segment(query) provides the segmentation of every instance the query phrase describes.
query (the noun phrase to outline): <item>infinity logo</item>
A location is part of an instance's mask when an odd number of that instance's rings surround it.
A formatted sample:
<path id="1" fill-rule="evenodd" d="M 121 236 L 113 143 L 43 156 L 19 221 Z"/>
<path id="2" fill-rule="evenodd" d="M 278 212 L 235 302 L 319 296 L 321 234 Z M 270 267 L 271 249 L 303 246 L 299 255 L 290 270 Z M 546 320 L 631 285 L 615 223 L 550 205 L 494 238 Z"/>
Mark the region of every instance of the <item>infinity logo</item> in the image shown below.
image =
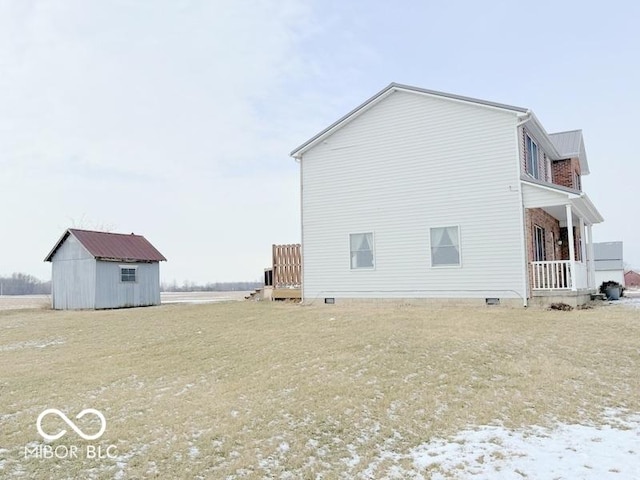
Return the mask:
<path id="1" fill-rule="evenodd" d="M 102 436 L 106 428 L 106 420 L 104 416 L 100 411 L 91 408 L 82 410 L 75 418 L 79 419 L 90 413 L 98 416 L 101 422 L 101 427 L 98 433 L 93 435 L 87 435 L 83 432 L 62 412 L 60 410 L 51 408 L 43 411 L 38 417 L 36 425 L 39 434 L 46 440 L 53 441 L 58 439 L 67 433 L 67 430 L 63 430 L 55 435 L 50 435 L 44 432 L 42 429 L 41 423 L 44 417 L 49 414 L 55 414 L 58 416 L 82 438 L 86 440 L 94 440 Z"/>

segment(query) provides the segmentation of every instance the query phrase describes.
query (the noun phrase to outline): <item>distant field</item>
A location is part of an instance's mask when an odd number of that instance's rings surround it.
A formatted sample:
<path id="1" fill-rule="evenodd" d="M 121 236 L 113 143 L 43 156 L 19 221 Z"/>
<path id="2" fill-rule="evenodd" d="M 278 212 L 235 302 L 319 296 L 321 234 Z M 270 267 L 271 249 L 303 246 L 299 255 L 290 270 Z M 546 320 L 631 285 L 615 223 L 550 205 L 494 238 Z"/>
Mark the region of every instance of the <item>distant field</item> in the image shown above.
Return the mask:
<path id="1" fill-rule="evenodd" d="M 263 302 L 227 302 L 208 304 L 170 304 L 157 307 L 104 311 L 59 312 L 43 309 L 1 311 L 0 316 L 0 478 L 365 478 L 468 478 L 475 472 L 492 472 L 508 478 L 541 478 L 513 462 L 527 460 L 527 451 L 509 444 L 516 439 L 525 446 L 537 441 L 542 449 L 559 448 L 544 461 L 580 469 L 559 478 L 639 478 L 640 424 L 633 415 L 640 413 L 640 310 L 630 303 L 569 312 L 532 309 L 436 307 L 392 304 L 309 306 Z M 100 429 L 96 416 L 73 419 L 82 409 L 93 408 L 103 413 L 108 425 L 102 438 L 84 441 L 55 414 L 43 419 L 43 429 L 50 434 L 66 429 L 69 433 L 49 444 L 54 448 L 98 446 L 112 458 L 34 458 L 33 451 L 45 444 L 36 429 L 36 418 L 45 408 L 59 408 L 86 433 Z M 573 446 L 566 447 L 553 435 L 562 431 Z M 607 453 L 604 461 L 595 460 L 590 451 Z M 565 426 L 585 425 L 580 436 Z M 623 437 L 622 447 L 607 442 Z M 531 469 L 546 465 L 537 461 Z"/>
<path id="2" fill-rule="evenodd" d="M 161 292 L 161 301 L 163 304 L 168 303 L 211 303 L 232 300 L 241 300 L 250 292 L 240 291 L 231 291 L 227 292 Z M 51 299 L 50 295 L 30 295 L 6 296 L 0 296 L 0 310 L 8 310 L 34 308 L 48 308 L 51 304 Z"/>

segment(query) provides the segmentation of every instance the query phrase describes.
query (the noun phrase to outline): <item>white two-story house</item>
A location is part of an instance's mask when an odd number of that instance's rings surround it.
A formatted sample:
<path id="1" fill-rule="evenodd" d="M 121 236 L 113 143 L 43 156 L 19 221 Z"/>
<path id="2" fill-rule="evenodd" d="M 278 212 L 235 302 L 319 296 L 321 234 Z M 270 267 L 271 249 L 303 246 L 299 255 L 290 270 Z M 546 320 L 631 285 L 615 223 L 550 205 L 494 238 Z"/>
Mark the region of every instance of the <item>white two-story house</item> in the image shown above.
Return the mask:
<path id="1" fill-rule="evenodd" d="M 381 298 L 474 299 L 480 302 L 526 304 L 561 300 L 575 304 L 583 303 L 595 289 L 591 227 L 604 220 L 581 187 L 581 176 L 590 173 L 581 130 L 549 134 L 529 109 L 393 83 L 290 153 L 300 163 L 302 242 L 302 301 L 334 303 L 348 299 Z"/>

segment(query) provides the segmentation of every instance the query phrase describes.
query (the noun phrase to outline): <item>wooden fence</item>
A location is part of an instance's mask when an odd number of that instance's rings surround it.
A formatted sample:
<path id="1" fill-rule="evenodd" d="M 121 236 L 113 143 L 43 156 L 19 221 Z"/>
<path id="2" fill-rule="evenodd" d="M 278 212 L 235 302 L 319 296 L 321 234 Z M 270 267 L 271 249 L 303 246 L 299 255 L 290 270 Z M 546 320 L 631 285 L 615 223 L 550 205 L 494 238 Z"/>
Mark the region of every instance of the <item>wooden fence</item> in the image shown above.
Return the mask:
<path id="1" fill-rule="evenodd" d="M 284 245 L 273 245 L 272 249 L 273 269 L 273 284 L 274 288 L 300 288 L 301 284 L 301 244 L 286 244 Z"/>

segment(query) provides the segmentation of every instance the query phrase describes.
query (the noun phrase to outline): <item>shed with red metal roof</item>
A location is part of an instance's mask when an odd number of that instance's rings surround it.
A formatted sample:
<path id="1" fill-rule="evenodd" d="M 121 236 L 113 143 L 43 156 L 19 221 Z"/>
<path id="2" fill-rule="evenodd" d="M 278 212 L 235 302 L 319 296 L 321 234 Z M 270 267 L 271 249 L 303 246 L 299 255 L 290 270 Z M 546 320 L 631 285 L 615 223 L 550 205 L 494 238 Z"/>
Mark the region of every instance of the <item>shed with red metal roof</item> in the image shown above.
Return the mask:
<path id="1" fill-rule="evenodd" d="M 94 231 L 71 228 L 65 231 L 44 260 L 52 262 L 52 305 L 54 309 L 103 309 L 159 305 L 160 299 L 159 262 L 167 259 L 143 236 L 139 235 Z"/>

